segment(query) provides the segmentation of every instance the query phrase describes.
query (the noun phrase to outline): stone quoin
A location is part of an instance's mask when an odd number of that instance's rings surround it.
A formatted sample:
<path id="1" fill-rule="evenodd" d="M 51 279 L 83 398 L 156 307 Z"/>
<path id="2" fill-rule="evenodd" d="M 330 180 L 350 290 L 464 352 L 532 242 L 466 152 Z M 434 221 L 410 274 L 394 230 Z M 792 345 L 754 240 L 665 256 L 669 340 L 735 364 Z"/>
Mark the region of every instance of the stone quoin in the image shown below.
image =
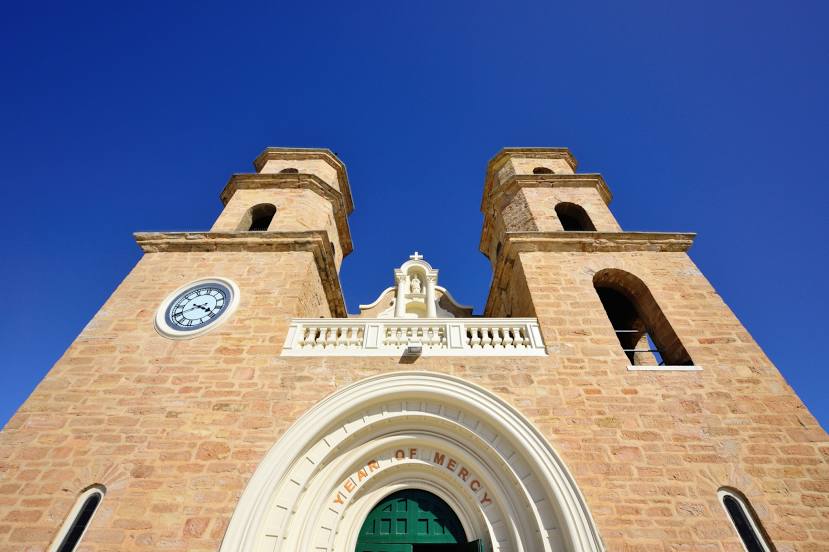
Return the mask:
<path id="1" fill-rule="evenodd" d="M 829 437 L 689 257 L 694 233 L 622 230 L 609 207 L 613 195 L 601 175 L 576 173 L 577 161 L 567 148 L 506 148 L 488 162 L 483 187 L 480 250 L 490 262 L 493 277 L 482 313 L 474 313 L 467 290 L 441 286 L 439 270 L 428 262 L 428 243 L 389 269 L 387 287 L 348 314 L 338 272 L 354 247 L 347 218 L 355 207 L 345 164 L 327 149 L 268 148 L 254 160 L 255 173 L 232 175 L 219 196 L 223 207 L 209 230 L 135 233 L 143 256 L 0 433 L 0 552 L 23 551 L 419 552 L 686 551 L 829 551 Z"/>

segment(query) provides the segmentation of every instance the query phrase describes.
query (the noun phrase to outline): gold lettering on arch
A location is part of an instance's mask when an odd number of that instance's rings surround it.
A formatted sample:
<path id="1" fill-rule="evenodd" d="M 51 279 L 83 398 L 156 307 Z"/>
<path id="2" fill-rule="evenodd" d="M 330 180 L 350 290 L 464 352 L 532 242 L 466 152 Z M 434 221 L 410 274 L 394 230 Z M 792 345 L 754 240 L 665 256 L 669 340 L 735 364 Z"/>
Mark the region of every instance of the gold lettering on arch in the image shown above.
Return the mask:
<path id="1" fill-rule="evenodd" d="M 402 462 L 414 460 L 418 460 L 442 467 L 453 473 L 464 486 L 477 496 L 481 506 L 485 507 L 492 503 L 492 498 L 471 469 L 452 457 L 446 455 L 444 451 L 435 449 L 432 455 L 428 454 L 428 449 L 421 454 L 417 448 L 412 447 L 406 450 L 402 449 L 397 449 L 391 452 L 388 457 L 392 462 Z M 335 505 L 344 505 L 346 500 L 354 493 L 373 472 L 381 470 L 378 459 L 371 459 L 343 481 L 337 489 L 333 501 Z"/>

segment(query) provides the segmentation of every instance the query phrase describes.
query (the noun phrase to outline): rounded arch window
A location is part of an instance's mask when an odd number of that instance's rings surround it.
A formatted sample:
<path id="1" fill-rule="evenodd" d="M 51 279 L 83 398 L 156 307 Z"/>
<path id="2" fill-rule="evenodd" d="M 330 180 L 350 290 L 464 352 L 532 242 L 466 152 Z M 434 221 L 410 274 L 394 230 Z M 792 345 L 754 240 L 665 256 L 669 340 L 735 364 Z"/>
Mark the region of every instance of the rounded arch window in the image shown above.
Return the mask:
<path id="1" fill-rule="evenodd" d="M 538 166 L 540 167 L 535 167 L 533 170 L 533 174 L 555 174 L 555 171 L 547 167 L 546 167 Z"/>
<path id="2" fill-rule="evenodd" d="M 584 208 L 574 203 L 564 202 L 555 205 L 555 211 L 564 231 L 596 231 L 595 226 Z"/>
<path id="3" fill-rule="evenodd" d="M 254 206 L 250 209 L 246 218 L 247 226 L 248 226 L 247 231 L 267 231 L 276 213 L 276 207 L 272 204 L 259 204 Z"/>
<path id="4" fill-rule="evenodd" d="M 281 170 L 280 169 L 280 174 L 295 174 L 299 172 L 300 171 L 296 168 L 289 167 Z"/>
<path id="5" fill-rule="evenodd" d="M 106 492 L 105 486 L 96 484 L 85 489 L 78 497 L 73 507 L 49 549 L 50 552 L 71 552 L 75 550 L 85 533 Z"/>
<path id="6" fill-rule="evenodd" d="M 774 551 L 762 526 L 755 516 L 753 509 L 745 496 L 735 489 L 723 487 L 719 489 L 718 494 L 719 499 L 730 519 L 745 548 L 749 552 L 770 552 Z"/>

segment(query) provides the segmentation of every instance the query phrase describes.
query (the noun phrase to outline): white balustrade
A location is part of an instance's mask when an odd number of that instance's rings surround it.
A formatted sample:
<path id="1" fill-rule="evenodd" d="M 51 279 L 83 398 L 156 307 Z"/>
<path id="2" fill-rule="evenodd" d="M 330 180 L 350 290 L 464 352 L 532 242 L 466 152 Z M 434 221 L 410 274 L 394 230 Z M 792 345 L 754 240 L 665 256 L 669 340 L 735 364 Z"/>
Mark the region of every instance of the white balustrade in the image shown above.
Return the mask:
<path id="1" fill-rule="evenodd" d="M 411 344 L 421 346 L 421 356 L 542 356 L 546 354 L 545 347 L 536 319 L 511 318 L 439 318 L 409 319 L 389 318 L 385 319 L 348 318 L 344 319 L 293 319 L 282 352 L 282 356 L 401 356 Z"/>

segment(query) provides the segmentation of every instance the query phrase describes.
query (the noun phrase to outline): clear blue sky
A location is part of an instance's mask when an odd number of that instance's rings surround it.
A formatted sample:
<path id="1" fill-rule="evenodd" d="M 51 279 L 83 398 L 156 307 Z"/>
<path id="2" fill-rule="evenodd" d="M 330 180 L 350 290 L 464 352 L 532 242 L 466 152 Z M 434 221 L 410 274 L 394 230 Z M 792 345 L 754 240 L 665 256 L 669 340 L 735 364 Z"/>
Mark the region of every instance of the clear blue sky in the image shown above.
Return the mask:
<path id="1" fill-rule="evenodd" d="M 4 424 L 141 256 L 130 234 L 139 230 L 201 230 L 209 228 L 220 210 L 219 193 L 231 172 L 250 172 L 252 159 L 266 146 L 330 147 L 347 163 L 357 209 L 350 219 L 356 251 L 345 261 L 341 275 L 349 309 L 371 300 L 390 282 L 391 271 L 415 249 L 424 252 L 458 300 L 482 309 L 491 273 L 477 246 L 482 221 L 478 210 L 486 161 L 504 146 L 569 146 L 581 162 L 581 172 L 602 172 L 615 195 L 613 210 L 625 230 L 698 231 L 692 257 L 823 424 L 829 428 L 827 344 L 827 176 L 829 172 L 829 5 L 825 2 L 455 2 L 99 2 L 4 2 L 0 19 L 0 152 L 3 204 L 0 220 L 0 282 L 4 297 L 0 329 L 1 380 L 0 419 Z M 404 193 L 416 208 L 402 212 L 393 210 Z"/>

